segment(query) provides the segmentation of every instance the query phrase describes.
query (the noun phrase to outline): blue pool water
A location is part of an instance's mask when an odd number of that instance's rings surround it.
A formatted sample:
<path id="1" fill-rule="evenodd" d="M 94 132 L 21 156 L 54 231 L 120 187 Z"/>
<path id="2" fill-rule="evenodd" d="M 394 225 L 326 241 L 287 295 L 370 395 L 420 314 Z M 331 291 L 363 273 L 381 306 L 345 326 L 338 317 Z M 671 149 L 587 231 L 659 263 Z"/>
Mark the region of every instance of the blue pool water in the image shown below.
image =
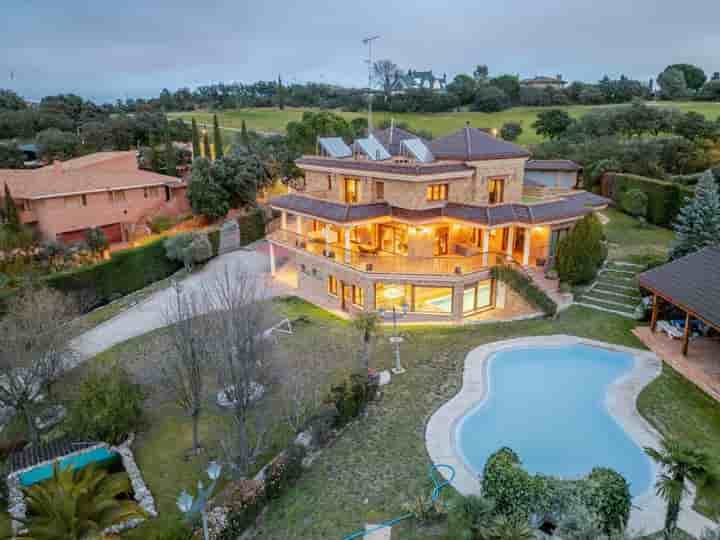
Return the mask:
<path id="1" fill-rule="evenodd" d="M 76 469 L 82 468 L 90 464 L 104 462 L 116 458 L 119 454 L 110 451 L 103 447 L 100 447 L 91 451 L 61 459 L 60 464 L 61 470 L 70 466 Z M 41 467 L 37 467 L 20 475 L 20 481 L 21 485 L 26 487 L 46 480 L 52 477 L 53 470 L 52 463 Z"/>
<path id="2" fill-rule="evenodd" d="M 623 475 L 629 483 L 633 496 L 643 493 L 651 484 L 653 472 L 649 459 L 607 411 L 604 403 L 608 385 L 632 369 L 633 358 L 627 354 L 584 345 L 576 345 L 554 348 L 515 349 L 494 353 L 488 366 L 489 388 L 488 398 L 468 413 L 456 427 L 456 442 L 466 463 L 477 473 L 481 474 L 488 456 L 504 446 L 512 448 L 519 456 L 526 470 L 565 478 L 578 478 L 588 474 L 594 466 L 610 467 Z"/>

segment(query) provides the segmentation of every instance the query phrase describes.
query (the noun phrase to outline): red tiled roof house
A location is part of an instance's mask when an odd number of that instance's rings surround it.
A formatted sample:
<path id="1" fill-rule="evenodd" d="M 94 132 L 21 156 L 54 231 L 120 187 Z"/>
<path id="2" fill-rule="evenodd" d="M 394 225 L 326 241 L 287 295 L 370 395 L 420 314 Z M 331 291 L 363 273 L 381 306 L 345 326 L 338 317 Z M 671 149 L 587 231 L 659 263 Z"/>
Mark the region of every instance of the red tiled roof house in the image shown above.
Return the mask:
<path id="1" fill-rule="evenodd" d="M 126 241 L 130 234 L 147 219 L 157 215 L 176 215 L 190 210 L 186 195 L 187 184 L 182 180 L 137 168 L 135 151 L 98 153 L 52 164 L 43 168 L 30 170 L 0 170 L 0 188 L 7 184 L 20 212 L 22 222 L 34 227 L 47 239 L 55 239 L 64 243 L 72 243 L 83 239 L 88 228 L 101 227 L 111 243 Z"/>

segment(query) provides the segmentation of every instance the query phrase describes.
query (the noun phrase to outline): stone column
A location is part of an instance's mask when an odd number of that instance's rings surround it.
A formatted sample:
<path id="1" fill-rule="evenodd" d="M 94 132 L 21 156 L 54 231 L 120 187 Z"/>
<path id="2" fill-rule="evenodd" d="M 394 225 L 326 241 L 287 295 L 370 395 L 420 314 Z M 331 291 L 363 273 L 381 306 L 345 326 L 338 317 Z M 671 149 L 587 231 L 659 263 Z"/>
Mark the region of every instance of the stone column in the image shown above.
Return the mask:
<path id="1" fill-rule="evenodd" d="M 376 309 L 375 286 L 375 281 L 369 281 L 365 286 L 365 300 L 364 311 L 373 311 Z"/>
<path id="2" fill-rule="evenodd" d="M 506 304 L 506 298 L 507 292 L 506 285 L 500 281 L 496 279 L 495 304 L 495 308 L 500 309 L 504 308 Z"/>
<path id="3" fill-rule="evenodd" d="M 506 252 L 507 255 L 512 258 L 513 254 L 514 236 L 515 228 L 511 226 L 508 227 L 508 232 Z"/>
<path id="4" fill-rule="evenodd" d="M 483 253 L 482 258 L 483 265 L 488 265 L 488 256 L 490 237 L 490 233 L 489 229 L 485 228 L 486 229 L 482 229 L 482 242 L 483 248 L 482 246 Z"/>
<path id="5" fill-rule="evenodd" d="M 531 235 L 532 231 L 531 228 L 526 228 L 525 231 L 524 237 L 523 252 L 523 256 L 522 263 L 525 267 L 529 265 L 530 249 L 531 239 Z"/>
<path id="6" fill-rule="evenodd" d="M 463 308 L 464 288 L 464 284 L 460 283 L 453 286 L 453 310 L 452 317 L 455 321 L 460 322 L 463 320 Z"/>
<path id="7" fill-rule="evenodd" d="M 344 256 L 345 262 L 350 265 L 351 259 L 351 228 L 346 226 L 343 230 L 344 236 L 344 250 L 345 248 Z"/>
<path id="8" fill-rule="evenodd" d="M 281 229 L 283 230 L 287 230 L 287 212 L 283 210 L 282 212 L 281 210 Z"/>
<path id="9" fill-rule="evenodd" d="M 299 236 L 303 234 L 303 219 L 301 215 L 297 214 L 296 215 L 296 232 Z"/>
<path id="10" fill-rule="evenodd" d="M 271 272 L 271 276 L 275 276 L 276 272 L 276 264 L 275 259 L 274 244 L 269 242 L 270 264 Z"/>

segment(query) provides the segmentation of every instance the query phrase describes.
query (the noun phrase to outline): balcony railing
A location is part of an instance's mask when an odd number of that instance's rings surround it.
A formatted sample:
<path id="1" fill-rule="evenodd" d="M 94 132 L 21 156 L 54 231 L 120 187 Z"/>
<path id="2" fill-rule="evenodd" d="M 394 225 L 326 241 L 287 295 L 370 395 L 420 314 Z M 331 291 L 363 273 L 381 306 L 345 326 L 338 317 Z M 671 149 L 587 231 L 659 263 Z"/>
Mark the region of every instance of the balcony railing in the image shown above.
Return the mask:
<path id="1" fill-rule="evenodd" d="M 364 252 L 359 248 L 348 250 L 336 243 L 329 244 L 320 239 L 297 234 L 287 230 L 278 230 L 268 235 L 268 239 L 278 244 L 327 258 L 339 264 L 364 272 L 382 274 L 436 275 L 464 275 L 486 270 L 494 266 L 505 264 L 513 264 L 513 258 L 503 253 L 490 252 L 467 256 L 412 257 L 382 252 L 372 253 Z"/>

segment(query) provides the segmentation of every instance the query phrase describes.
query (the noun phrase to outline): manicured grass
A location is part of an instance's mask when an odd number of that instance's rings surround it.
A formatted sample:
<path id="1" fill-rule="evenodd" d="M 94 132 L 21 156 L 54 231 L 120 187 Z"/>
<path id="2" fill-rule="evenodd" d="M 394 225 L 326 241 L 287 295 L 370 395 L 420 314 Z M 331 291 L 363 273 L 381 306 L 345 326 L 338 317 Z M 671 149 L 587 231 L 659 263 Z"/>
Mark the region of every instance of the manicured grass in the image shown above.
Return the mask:
<path id="1" fill-rule="evenodd" d="M 614 260 L 619 260 L 643 264 L 650 258 L 663 257 L 667 255 L 671 243 L 674 238 L 674 234 L 672 230 L 648 224 L 642 224 L 636 219 L 616 209 L 610 208 L 602 213 L 609 218 L 609 222 L 604 226 L 606 237 L 609 243 L 609 259 Z"/>
<path id="2" fill-rule="evenodd" d="M 522 122 L 523 132 L 518 142 L 522 144 L 538 143 L 542 140 L 531 127 L 538 113 L 549 108 L 527 107 L 516 107 L 508 110 L 496 113 L 463 112 L 437 113 L 398 113 L 374 112 L 374 120 L 378 123 L 385 119 L 393 118 L 398 122 L 407 122 L 410 127 L 431 131 L 434 136 L 441 136 L 463 127 L 469 121 L 474 127 L 500 128 L 506 122 Z M 276 108 L 249 108 L 245 109 L 218 111 L 220 124 L 225 127 L 240 128 L 243 119 L 249 129 L 265 132 L 283 133 L 288 121 L 299 120 L 306 109 L 288 108 L 282 111 Z M 720 103 L 682 102 L 676 103 L 655 103 L 660 107 L 674 107 L 684 112 L 696 111 L 712 119 L 720 117 Z M 178 113 L 170 113 L 169 117 L 178 117 L 189 119 L 195 117 L 198 122 L 211 123 L 213 113 L 200 111 Z M 578 117 L 590 111 L 609 106 L 569 106 L 564 108 L 574 117 Z M 333 111 L 349 120 L 358 117 L 366 117 L 366 112 L 353 112 Z"/>
<path id="3" fill-rule="evenodd" d="M 708 453 L 715 478 L 720 479 L 720 405 L 692 383 L 666 365 L 661 376 L 643 390 L 638 399 L 638 408 L 641 413 L 661 433 L 693 444 Z M 710 488 L 700 488 L 695 503 L 696 510 L 714 519 L 720 518 L 720 487 L 717 482 Z"/>
<path id="4" fill-rule="evenodd" d="M 408 369 L 407 374 L 394 378 L 391 385 L 384 387 L 382 399 L 371 406 L 368 416 L 350 425 L 332 448 L 324 450 L 294 488 L 272 504 L 259 534 L 266 539 L 302 538 L 306 540 L 341 538 L 360 528 L 367 522 L 376 522 L 403 514 L 403 503 L 419 495 L 427 496 L 432 486 L 427 477 L 429 462 L 424 441 L 425 425 L 432 412 L 457 392 L 461 384 L 463 362 L 468 351 L 481 344 L 503 339 L 528 335 L 571 334 L 637 347 L 642 346 L 630 331 L 636 324 L 630 320 L 574 306 L 554 320 L 550 319 L 460 327 L 404 328 L 403 363 Z M 394 534 L 394 538 L 448 538 L 443 528 L 427 530 L 408 524 Z M 382 339 L 373 358 L 378 369 L 392 366 L 392 355 L 386 339 Z"/>

